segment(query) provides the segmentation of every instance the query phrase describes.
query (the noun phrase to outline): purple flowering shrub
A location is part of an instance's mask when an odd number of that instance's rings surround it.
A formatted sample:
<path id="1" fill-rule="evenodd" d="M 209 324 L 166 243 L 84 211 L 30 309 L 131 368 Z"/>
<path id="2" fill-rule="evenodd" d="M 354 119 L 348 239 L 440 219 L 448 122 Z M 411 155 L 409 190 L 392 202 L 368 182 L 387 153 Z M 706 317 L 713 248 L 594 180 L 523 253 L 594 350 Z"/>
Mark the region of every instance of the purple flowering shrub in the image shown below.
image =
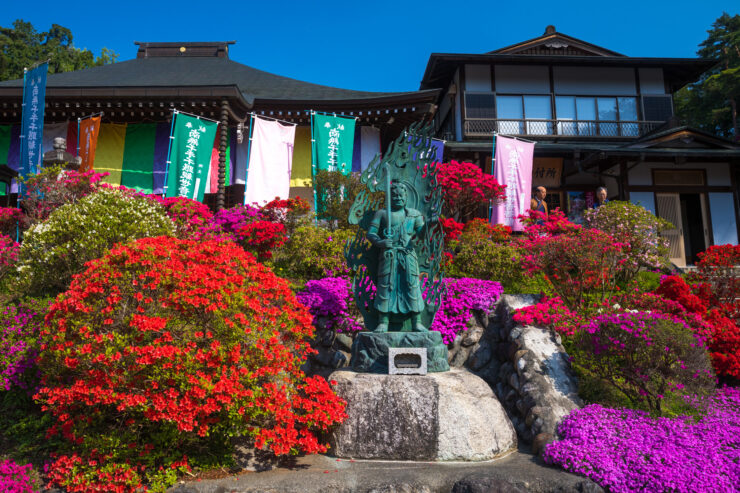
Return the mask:
<path id="1" fill-rule="evenodd" d="M 202 239 L 216 237 L 226 238 L 236 242 L 239 240 L 238 232 L 246 225 L 263 219 L 263 216 L 259 209 L 248 205 L 243 205 L 221 210 L 212 216 L 195 236 Z"/>
<path id="2" fill-rule="evenodd" d="M 0 390 L 9 390 L 14 387 L 29 390 L 33 390 L 36 384 L 35 380 L 36 376 L 31 371 L 35 366 L 36 357 L 38 353 L 38 340 L 41 321 L 34 310 L 28 307 L 9 304 L 3 308 L 0 314 Z"/>
<path id="3" fill-rule="evenodd" d="M 39 490 L 30 475 L 32 468 L 32 464 L 20 465 L 9 459 L 0 462 L 0 491 L 11 493 L 32 493 Z"/>
<path id="4" fill-rule="evenodd" d="M 347 277 L 328 277 L 322 279 L 307 281 L 305 290 L 297 294 L 298 300 L 308 308 L 313 318 L 313 325 L 323 323 L 327 329 L 331 329 L 340 332 L 356 332 L 363 328 L 358 322 L 356 316 L 351 312 L 354 305 L 354 300 L 351 290 L 351 283 Z"/>
<path id="5" fill-rule="evenodd" d="M 723 492 L 740 491 L 740 389 L 724 388 L 709 397 L 687 399 L 687 403 L 704 415 L 697 419 L 684 416 L 674 418 L 650 417 L 646 412 L 627 409 L 611 409 L 595 404 L 574 411 L 558 426 L 562 440 L 547 445 L 542 455 L 546 462 L 559 465 L 567 471 L 587 476 L 609 491 L 615 493 L 639 491 L 650 492 Z"/>
<path id="6" fill-rule="evenodd" d="M 471 319 L 473 310 L 487 311 L 491 309 L 503 292 L 503 288 L 500 282 L 469 278 L 445 278 L 446 293 L 442 301 L 442 306 L 437 313 L 430 329 L 441 333 L 445 344 L 452 343 L 458 333 L 467 330 L 467 322 Z"/>
<path id="7" fill-rule="evenodd" d="M 703 339 L 694 333 L 680 317 L 657 312 L 633 311 L 598 315 L 582 327 L 575 335 L 574 362 L 581 370 L 609 385 L 628 398 L 633 407 L 642 407 L 658 415 L 664 412 L 663 401 L 685 393 L 700 393 L 714 387 L 715 379 Z"/>

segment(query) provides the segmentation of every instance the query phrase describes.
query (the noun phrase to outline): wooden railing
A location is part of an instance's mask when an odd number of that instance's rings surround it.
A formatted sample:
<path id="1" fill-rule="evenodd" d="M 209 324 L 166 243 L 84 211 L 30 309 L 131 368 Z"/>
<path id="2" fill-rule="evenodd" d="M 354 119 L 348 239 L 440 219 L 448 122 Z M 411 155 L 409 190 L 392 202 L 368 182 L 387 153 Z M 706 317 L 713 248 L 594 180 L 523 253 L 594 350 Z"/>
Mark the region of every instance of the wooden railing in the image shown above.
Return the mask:
<path id="1" fill-rule="evenodd" d="M 636 138 L 656 129 L 665 123 L 661 121 L 625 121 L 542 119 L 520 119 L 465 118 L 463 129 L 465 137 L 490 137 L 494 132 L 506 135 L 529 136 L 593 137 L 606 138 Z"/>

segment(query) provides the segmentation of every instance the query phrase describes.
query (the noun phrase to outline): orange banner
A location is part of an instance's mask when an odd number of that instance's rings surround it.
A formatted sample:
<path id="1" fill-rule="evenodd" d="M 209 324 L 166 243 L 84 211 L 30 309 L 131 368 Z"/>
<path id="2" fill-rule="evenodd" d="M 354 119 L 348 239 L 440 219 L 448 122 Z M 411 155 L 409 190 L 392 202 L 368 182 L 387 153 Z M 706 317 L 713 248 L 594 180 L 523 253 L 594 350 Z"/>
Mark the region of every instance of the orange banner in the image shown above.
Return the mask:
<path id="1" fill-rule="evenodd" d="M 85 118 L 80 123 L 79 137 L 80 145 L 79 153 L 81 160 L 80 171 L 87 171 L 93 168 L 100 126 L 101 116 Z"/>

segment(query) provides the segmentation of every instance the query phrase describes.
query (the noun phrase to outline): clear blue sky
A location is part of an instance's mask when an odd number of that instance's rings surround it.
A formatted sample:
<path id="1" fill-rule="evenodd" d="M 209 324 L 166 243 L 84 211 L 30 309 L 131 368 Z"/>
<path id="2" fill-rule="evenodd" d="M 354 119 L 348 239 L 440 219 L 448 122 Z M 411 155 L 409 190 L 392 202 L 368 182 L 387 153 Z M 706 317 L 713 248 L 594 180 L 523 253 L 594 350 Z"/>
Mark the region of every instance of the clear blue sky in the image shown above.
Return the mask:
<path id="1" fill-rule="evenodd" d="M 656 1 L 652 0 L 582 1 L 499 0 L 477 1 L 434 0 L 425 2 L 373 0 L 362 2 L 356 0 L 254 1 L 111 1 L 5 0 L 0 11 L 0 25 L 8 28 L 17 17 L 30 22 L 40 31 L 46 31 L 54 23 L 70 28 L 73 34 L 75 47 L 91 49 L 97 56 L 103 46 L 120 54 L 119 61 L 135 58 L 134 41 L 238 41 L 230 50 L 230 59 L 273 73 L 315 83 L 356 90 L 381 91 L 407 91 L 418 89 L 430 53 L 482 53 L 541 35 L 548 24 L 555 25 L 558 31 L 629 56 L 662 57 L 692 57 L 714 21 L 724 11 L 733 15 L 740 12 L 740 1 Z"/>

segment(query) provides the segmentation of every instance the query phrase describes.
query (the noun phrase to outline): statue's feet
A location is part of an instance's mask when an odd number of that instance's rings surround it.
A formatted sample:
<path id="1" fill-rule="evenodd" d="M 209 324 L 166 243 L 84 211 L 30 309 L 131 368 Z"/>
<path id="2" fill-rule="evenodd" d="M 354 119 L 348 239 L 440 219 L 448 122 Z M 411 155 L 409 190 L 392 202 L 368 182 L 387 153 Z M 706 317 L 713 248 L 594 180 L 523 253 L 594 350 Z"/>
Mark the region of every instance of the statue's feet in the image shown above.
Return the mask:
<path id="1" fill-rule="evenodd" d="M 382 323 L 378 325 L 373 332 L 380 333 L 384 333 L 388 332 L 388 324 L 384 323 Z"/>
<path id="2" fill-rule="evenodd" d="M 429 330 L 420 323 L 419 324 L 418 322 L 413 324 L 413 331 L 416 332 L 429 332 Z"/>

